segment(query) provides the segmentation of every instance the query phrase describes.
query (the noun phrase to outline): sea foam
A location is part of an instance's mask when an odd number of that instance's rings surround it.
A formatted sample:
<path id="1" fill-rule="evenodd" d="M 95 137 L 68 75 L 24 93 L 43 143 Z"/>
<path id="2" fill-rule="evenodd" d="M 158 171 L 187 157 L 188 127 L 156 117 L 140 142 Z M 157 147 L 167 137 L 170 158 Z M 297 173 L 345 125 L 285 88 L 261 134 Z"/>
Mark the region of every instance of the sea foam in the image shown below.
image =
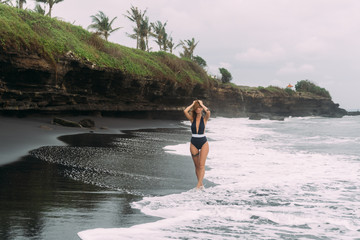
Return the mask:
<path id="1" fill-rule="evenodd" d="M 188 238 L 205 239 L 233 239 L 242 238 L 246 239 L 283 238 L 288 239 L 315 238 L 354 238 L 359 236 L 360 226 L 360 190 L 360 175 L 358 158 L 351 154 L 326 153 L 312 149 L 310 144 L 304 147 L 307 140 L 296 141 L 301 132 L 294 128 L 304 128 L 310 124 L 330 120 L 319 118 L 296 118 L 288 119 L 284 122 L 274 122 L 266 120 L 254 121 L 239 119 L 216 118 L 209 121 L 207 125 L 206 134 L 209 140 L 210 150 L 206 164 L 211 169 L 206 172 L 205 178 L 215 183 L 214 187 L 207 187 L 205 191 L 190 190 L 182 193 L 163 196 L 145 197 L 140 201 L 132 203 L 132 207 L 140 210 L 145 214 L 162 218 L 156 222 L 138 225 L 129 228 L 107 229 L 94 229 L 80 232 L 79 236 L 83 239 L 182 239 Z M 188 155 L 191 162 L 188 143 L 163 147 L 165 151 L 172 154 Z M 317 126 L 311 126 L 315 132 Z M 335 138 L 329 133 L 329 138 Z"/>

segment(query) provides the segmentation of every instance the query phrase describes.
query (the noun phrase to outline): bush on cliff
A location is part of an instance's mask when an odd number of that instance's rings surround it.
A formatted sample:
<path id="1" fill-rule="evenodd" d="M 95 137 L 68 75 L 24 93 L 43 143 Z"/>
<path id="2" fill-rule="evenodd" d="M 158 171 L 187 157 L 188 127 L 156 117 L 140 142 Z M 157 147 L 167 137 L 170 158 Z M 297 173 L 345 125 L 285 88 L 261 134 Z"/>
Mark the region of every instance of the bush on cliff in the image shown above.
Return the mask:
<path id="1" fill-rule="evenodd" d="M 285 92 L 289 94 L 291 96 L 295 94 L 295 91 L 290 88 L 285 88 Z"/>
<path id="2" fill-rule="evenodd" d="M 319 96 L 320 96 L 332 99 L 328 91 L 324 88 L 322 88 L 320 87 L 308 80 L 302 80 L 296 83 L 295 88 L 297 92 L 309 92 Z"/>
<path id="3" fill-rule="evenodd" d="M 193 57 L 193 59 L 197 64 L 203 68 L 205 68 L 207 65 L 206 61 L 201 57 L 200 56 L 197 56 Z"/>
<path id="4" fill-rule="evenodd" d="M 232 80 L 232 76 L 230 72 L 227 69 L 223 68 L 219 68 L 219 70 L 221 74 L 222 75 L 221 80 L 223 83 L 228 83 Z"/>
<path id="5" fill-rule="evenodd" d="M 86 63 L 90 62 L 98 67 L 119 69 L 128 75 L 138 78 L 144 78 L 163 79 L 186 83 L 203 83 L 207 84 L 213 81 L 201 67 L 193 61 L 181 59 L 172 54 L 163 52 L 147 52 L 131 48 L 108 42 L 102 39 L 98 35 L 93 34 L 79 26 L 75 26 L 69 23 L 41 15 L 37 13 L 19 9 L 0 4 L 0 53 L 7 53 L 32 54 L 37 55 L 47 60 L 55 66 L 58 61 L 69 52 L 79 60 Z"/>

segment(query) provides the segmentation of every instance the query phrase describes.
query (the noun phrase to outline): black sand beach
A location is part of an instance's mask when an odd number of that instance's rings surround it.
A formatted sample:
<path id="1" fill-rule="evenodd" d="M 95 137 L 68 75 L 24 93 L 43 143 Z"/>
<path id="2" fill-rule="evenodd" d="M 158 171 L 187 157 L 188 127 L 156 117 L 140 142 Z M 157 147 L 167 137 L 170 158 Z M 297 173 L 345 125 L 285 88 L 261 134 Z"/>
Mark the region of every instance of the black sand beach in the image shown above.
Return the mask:
<path id="1" fill-rule="evenodd" d="M 163 146 L 188 142 L 190 136 L 187 128 L 178 121 L 145 120 L 108 118 L 95 118 L 96 129 L 79 129 L 52 125 L 49 118 L 27 118 L 23 119 L 0 117 L 1 134 L 0 177 L 0 239 L 78 239 L 76 233 L 83 230 L 94 228 L 128 227 L 137 224 L 157 220 L 157 218 L 147 216 L 132 208 L 129 203 L 139 200 L 144 196 L 162 195 L 186 191 L 194 187 L 196 181 L 191 158 L 174 155 L 164 152 Z M 73 117 L 72 120 L 77 120 L 82 117 Z"/>
<path id="2" fill-rule="evenodd" d="M 96 127 L 94 130 L 85 128 L 77 128 L 65 127 L 52 124 L 52 117 L 29 117 L 25 118 L 7 117 L 0 116 L 0 166 L 9 163 L 16 161 L 21 157 L 26 155 L 29 151 L 42 146 L 58 145 L 65 145 L 56 138 L 62 135 L 67 135 L 79 133 L 87 133 L 92 132 L 110 134 L 118 134 L 122 130 L 129 130 L 153 128 L 159 128 L 163 127 L 167 128 L 171 128 L 180 122 L 176 121 L 146 120 L 138 119 L 115 118 L 105 117 L 90 117 L 95 121 Z M 88 117 L 78 116 L 76 117 L 64 117 L 67 119 L 77 121 Z"/>

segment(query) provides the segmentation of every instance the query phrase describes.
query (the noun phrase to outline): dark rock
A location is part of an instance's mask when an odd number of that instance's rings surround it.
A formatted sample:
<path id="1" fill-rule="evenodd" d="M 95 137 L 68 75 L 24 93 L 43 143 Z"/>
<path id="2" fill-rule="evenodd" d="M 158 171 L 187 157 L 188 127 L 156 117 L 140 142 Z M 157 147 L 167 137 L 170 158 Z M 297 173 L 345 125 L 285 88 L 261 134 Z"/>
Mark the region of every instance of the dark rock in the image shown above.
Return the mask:
<path id="1" fill-rule="evenodd" d="M 360 115 L 360 111 L 350 111 L 346 113 L 348 114 L 347 115 L 351 116 L 355 116 Z"/>
<path id="2" fill-rule="evenodd" d="M 73 121 L 67 120 L 61 118 L 57 118 L 57 117 L 53 119 L 53 123 L 56 124 L 63 126 L 70 127 L 81 127 L 79 128 L 83 127 L 78 123 Z"/>
<path id="3" fill-rule="evenodd" d="M 95 122 L 93 120 L 89 119 L 83 119 L 79 121 L 79 123 L 82 127 L 87 128 L 94 128 L 95 126 Z"/>
<path id="4" fill-rule="evenodd" d="M 285 118 L 282 116 L 271 115 L 269 118 L 271 120 L 284 121 Z"/>
<path id="5" fill-rule="evenodd" d="M 259 114 L 251 114 L 249 117 L 250 120 L 261 120 L 262 118 L 263 117 Z"/>
<path id="6" fill-rule="evenodd" d="M 305 93 L 295 93 L 291 96 L 237 88 L 212 82 L 204 84 L 185 82 L 173 82 L 165 78 L 139 78 L 118 69 L 102 68 L 76 58 L 70 51 L 55 63 L 51 63 L 36 55 L 28 55 L 17 52 L 10 53 L 0 52 L 0 113 L 6 114 L 13 113 L 44 113 L 48 114 L 59 113 L 86 114 L 97 114 L 105 116 L 115 116 L 151 118 L 162 118 L 181 119 L 185 117 L 181 111 L 195 99 L 201 99 L 211 110 L 213 116 L 236 117 L 250 117 L 250 119 L 269 118 L 269 116 L 309 116 L 314 115 L 321 116 L 340 117 L 347 114 L 329 98 L 310 96 Z"/>
<path id="7" fill-rule="evenodd" d="M 54 129 L 46 125 L 41 125 L 40 128 L 46 130 L 52 130 Z"/>

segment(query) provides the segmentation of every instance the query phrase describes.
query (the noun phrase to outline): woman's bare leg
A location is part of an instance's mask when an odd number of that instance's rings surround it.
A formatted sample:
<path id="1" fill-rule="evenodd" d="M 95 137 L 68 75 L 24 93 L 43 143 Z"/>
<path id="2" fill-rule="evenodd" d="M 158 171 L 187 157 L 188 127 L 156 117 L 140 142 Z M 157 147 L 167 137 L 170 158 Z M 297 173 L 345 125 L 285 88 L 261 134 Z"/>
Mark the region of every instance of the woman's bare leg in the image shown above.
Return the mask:
<path id="1" fill-rule="evenodd" d="M 199 164 L 197 168 L 197 172 L 198 182 L 196 187 L 199 188 L 203 186 L 203 183 L 202 183 L 205 173 L 205 164 L 206 160 L 209 150 L 209 145 L 207 141 L 202 147 L 200 153 L 199 160 Z"/>
<path id="2" fill-rule="evenodd" d="M 199 179 L 199 172 L 198 170 L 200 162 L 200 153 L 198 149 L 192 144 L 190 144 L 190 150 L 192 157 L 195 167 L 195 171 L 198 181 Z"/>

